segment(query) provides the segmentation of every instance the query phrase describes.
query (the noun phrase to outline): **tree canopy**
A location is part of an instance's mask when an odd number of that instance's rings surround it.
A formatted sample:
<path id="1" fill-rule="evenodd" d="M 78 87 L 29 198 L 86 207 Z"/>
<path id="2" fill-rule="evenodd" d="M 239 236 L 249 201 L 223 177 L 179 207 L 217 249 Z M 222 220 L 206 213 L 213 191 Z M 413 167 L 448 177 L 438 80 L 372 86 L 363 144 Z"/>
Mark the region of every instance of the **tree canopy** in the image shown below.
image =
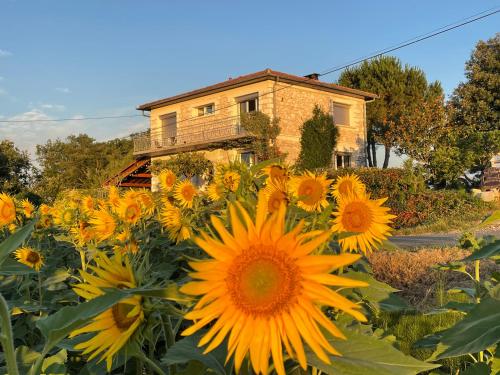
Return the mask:
<path id="1" fill-rule="evenodd" d="M 104 180 L 111 176 L 133 160 L 132 153 L 132 141 L 128 139 L 116 139 L 104 142 L 99 142 L 85 134 L 72 135 L 63 140 L 49 140 L 43 145 L 37 145 L 36 154 L 42 171 L 36 189 L 42 197 L 48 200 L 54 199 L 60 191 L 74 188 L 87 189 L 100 187 Z"/>
<path id="2" fill-rule="evenodd" d="M 17 194 L 22 192 L 29 188 L 32 183 L 36 173 L 36 169 L 31 162 L 28 153 L 17 148 L 12 141 L 6 140 L 2 140 L 0 143 L 0 192 L 7 192 L 13 194 Z"/>
<path id="3" fill-rule="evenodd" d="M 442 128 L 444 124 L 443 90 L 439 82 L 428 83 L 425 74 L 421 69 L 407 65 L 403 66 L 398 58 L 388 56 L 383 56 L 379 58 L 364 62 L 358 66 L 344 71 L 339 78 L 339 84 L 346 86 L 376 93 L 379 98 L 367 104 L 368 150 L 367 150 L 369 166 L 377 166 L 375 144 L 382 144 L 385 148 L 385 154 L 383 168 L 388 168 L 391 148 L 395 148 L 397 152 L 411 154 L 420 152 L 420 145 L 424 144 L 435 133 L 436 129 Z M 420 115 L 423 108 L 426 112 L 425 116 Z"/>

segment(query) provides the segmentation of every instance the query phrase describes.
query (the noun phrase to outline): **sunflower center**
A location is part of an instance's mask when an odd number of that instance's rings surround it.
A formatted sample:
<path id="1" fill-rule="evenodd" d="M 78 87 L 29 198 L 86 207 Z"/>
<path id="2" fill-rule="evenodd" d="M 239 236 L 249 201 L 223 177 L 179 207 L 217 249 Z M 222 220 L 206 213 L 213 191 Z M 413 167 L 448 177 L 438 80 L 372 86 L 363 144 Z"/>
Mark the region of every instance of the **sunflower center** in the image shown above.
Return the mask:
<path id="1" fill-rule="evenodd" d="M 36 264 L 40 259 L 40 257 L 38 253 L 31 251 L 30 251 L 26 258 L 26 259 L 29 263 Z"/>
<path id="2" fill-rule="evenodd" d="M 134 204 L 127 207 L 125 212 L 125 216 L 127 220 L 133 220 L 137 218 L 140 214 L 140 207 Z"/>
<path id="3" fill-rule="evenodd" d="M 1 206 L 1 212 L 0 210 L 1 216 L 1 217 L 8 218 L 12 217 L 14 215 L 15 211 L 14 207 L 8 204 L 5 204 Z"/>
<path id="4" fill-rule="evenodd" d="M 270 174 L 271 180 L 281 180 L 285 179 L 285 169 L 280 166 L 272 166 L 270 170 Z"/>
<path id="5" fill-rule="evenodd" d="M 195 194 L 195 191 L 193 187 L 189 185 L 183 187 L 181 192 L 183 197 L 186 201 L 191 201 L 193 198 Z"/>
<path id="6" fill-rule="evenodd" d="M 126 303 L 118 303 L 112 307 L 112 311 L 113 317 L 117 327 L 124 331 L 126 330 L 135 322 L 136 318 L 135 314 L 129 318 L 128 314 L 134 309 L 135 305 L 130 304 Z"/>
<path id="7" fill-rule="evenodd" d="M 353 191 L 353 186 L 351 181 L 349 180 L 347 180 L 339 184 L 339 190 L 340 194 L 345 195 Z"/>
<path id="8" fill-rule="evenodd" d="M 277 211 L 280 207 L 281 204 L 286 201 L 286 197 L 285 194 L 279 191 L 274 191 L 269 198 L 268 203 L 268 211 L 271 213 Z"/>
<path id="9" fill-rule="evenodd" d="M 165 185 L 168 186 L 173 186 L 175 183 L 175 176 L 173 175 L 167 175 L 165 179 Z"/>
<path id="10" fill-rule="evenodd" d="M 300 198 L 305 204 L 312 205 L 316 203 L 322 199 L 323 191 L 323 187 L 320 182 L 313 179 L 309 179 L 301 183 L 298 190 L 298 194 Z"/>
<path id="11" fill-rule="evenodd" d="M 229 270 L 226 282 L 230 296 L 236 306 L 248 314 L 269 316 L 278 313 L 288 306 L 293 303 L 299 287 L 299 273 L 297 267 L 288 255 L 271 247 L 260 246 L 250 248 L 234 260 Z"/>
<path id="12" fill-rule="evenodd" d="M 351 202 L 345 207 L 344 212 L 342 216 L 342 223 L 346 230 L 352 232 L 363 232 L 369 229 L 370 225 L 372 221 L 372 215 L 370 207 L 361 202 Z"/>

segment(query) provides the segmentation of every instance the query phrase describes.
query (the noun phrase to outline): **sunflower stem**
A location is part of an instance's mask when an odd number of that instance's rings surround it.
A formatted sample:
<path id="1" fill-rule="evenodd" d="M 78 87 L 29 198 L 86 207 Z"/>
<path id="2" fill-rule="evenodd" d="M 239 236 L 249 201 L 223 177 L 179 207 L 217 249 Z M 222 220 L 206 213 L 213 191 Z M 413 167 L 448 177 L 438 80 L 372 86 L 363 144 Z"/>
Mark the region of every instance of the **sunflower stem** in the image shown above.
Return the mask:
<path id="1" fill-rule="evenodd" d="M 9 311 L 7 304 L 3 296 L 0 293 L 0 323 L 2 334 L 1 332 L 0 339 L 7 366 L 8 372 L 11 375 L 19 375 L 18 367 L 17 365 L 13 340 L 12 329 Z"/>
<path id="2" fill-rule="evenodd" d="M 85 271 L 86 271 L 86 264 L 85 251 L 82 249 L 79 250 L 80 255 L 82 270 Z"/>
<path id="3" fill-rule="evenodd" d="M 42 285 L 42 278 L 41 273 L 42 272 L 38 271 L 38 284 L 39 302 L 39 315 L 42 316 L 42 306 L 43 302 Z"/>
<path id="4" fill-rule="evenodd" d="M 143 361 L 151 367 L 157 374 L 162 375 L 166 375 L 164 371 L 152 360 L 146 356 L 145 356 L 143 352 L 141 356 L 140 355 L 140 360 Z"/>

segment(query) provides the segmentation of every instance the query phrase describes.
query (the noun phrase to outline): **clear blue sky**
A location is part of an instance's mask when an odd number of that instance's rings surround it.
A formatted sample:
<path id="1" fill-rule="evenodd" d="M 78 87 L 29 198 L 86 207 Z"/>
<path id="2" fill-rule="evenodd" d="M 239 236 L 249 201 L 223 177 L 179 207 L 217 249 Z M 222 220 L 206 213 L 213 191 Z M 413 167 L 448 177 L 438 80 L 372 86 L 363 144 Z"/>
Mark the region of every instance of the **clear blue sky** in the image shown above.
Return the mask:
<path id="1" fill-rule="evenodd" d="M 302 75 L 336 66 L 490 8 L 500 6 L 500 1 L 364 1 L 216 1 L 90 0 L 72 1 L 40 0 L 34 1 L 0 0 L 0 119 L 74 118 L 80 116 L 133 114 L 138 104 L 266 68 Z M 393 53 L 404 62 L 422 68 L 430 80 L 440 80 L 448 94 L 463 78 L 464 63 L 478 40 L 490 38 L 500 30 L 500 14 Z M 0 124 L 0 139 L 11 138 L 21 147 L 32 151 L 35 144 L 73 133 L 85 132 L 100 140 L 124 135 L 147 127 L 145 118 L 85 122 Z M 323 79 L 333 82 L 338 77 L 333 74 Z"/>

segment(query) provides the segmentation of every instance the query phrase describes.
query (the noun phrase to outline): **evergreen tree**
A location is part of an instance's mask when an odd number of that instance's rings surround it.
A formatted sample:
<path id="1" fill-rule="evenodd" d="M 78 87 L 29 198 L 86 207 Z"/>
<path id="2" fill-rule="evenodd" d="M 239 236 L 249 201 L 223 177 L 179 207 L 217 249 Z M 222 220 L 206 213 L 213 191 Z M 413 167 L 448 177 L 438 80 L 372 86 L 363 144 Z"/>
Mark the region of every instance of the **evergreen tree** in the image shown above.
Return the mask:
<path id="1" fill-rule="evenodd" d="M 297 163 L 300 168 L 304 169 L 313 170 L 319 168 L 326 168 L 332 165 L 332 157 L 338 138 L 338 130 L 334 123 L 332 116 L 324 112 L 317 104 L 314 109 L 312 118 L 304 122 L 301 128 L 301 140 L 300 138 L 301 149 Z"/>

